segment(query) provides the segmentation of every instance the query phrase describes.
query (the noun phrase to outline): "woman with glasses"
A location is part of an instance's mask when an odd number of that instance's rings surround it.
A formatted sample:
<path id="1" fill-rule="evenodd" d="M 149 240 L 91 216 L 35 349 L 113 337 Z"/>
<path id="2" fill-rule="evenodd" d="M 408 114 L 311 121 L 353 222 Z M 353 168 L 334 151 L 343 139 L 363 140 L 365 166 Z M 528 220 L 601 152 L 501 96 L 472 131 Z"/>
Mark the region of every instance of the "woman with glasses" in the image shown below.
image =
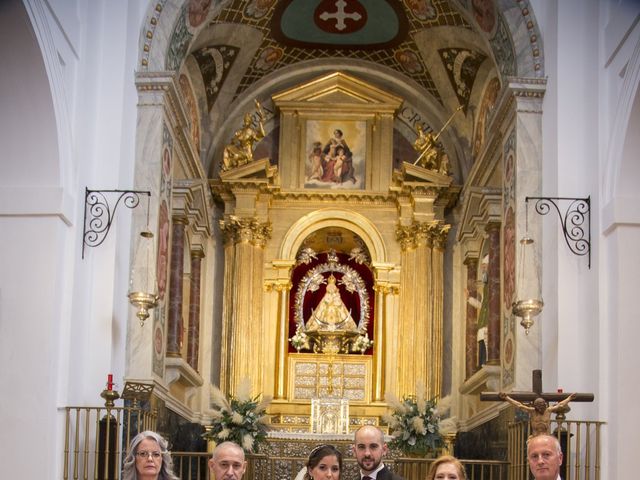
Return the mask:
<path id="1" fill-rule="evenodd" d="M 168 442 L 160 435 L 152 431 L 144 431 L 135 436 L 132 440 L 126 457 L 123 466 L 122 480 L 180 480 L 173 472 L 173 464 L 170 453 L 167 448 Z"/>

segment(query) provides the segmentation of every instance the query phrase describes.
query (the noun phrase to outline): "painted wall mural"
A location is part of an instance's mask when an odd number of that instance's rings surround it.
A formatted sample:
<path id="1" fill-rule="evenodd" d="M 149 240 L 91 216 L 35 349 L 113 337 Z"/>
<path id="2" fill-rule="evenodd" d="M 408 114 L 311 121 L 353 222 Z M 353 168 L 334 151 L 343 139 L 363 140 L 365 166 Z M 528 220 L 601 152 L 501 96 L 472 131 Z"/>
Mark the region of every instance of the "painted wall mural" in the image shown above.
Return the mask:
<path id="1" fill-rule="evenodd" d="M 502 240 L 503 262 L 502 268 L 503 272 L 503 290 L 502 294 L 503 302 L 502 312 L 503 320 L 502 325 L 503 335 L 502 347 L 503 369 L 502 374 L 504 386 L 513 384 L 515 373 L 515 356 L 516 352 L 515 335 L 516 321 L 511 309 L 515 291 L 516 259 L 515 190 L 515 173 L 516 138 L 515 133 L 513 129 L 504 145 L 502 158 L 503 164 L 503 223 Z"/>
<path id="2" fill-rule="evenodd" d="M 193 55 L 199 67 L 205 87 L 208 111 L 210 110 L 215 102 L 220 91 L 221 87 L 237 57 L 239 51 L 239 47 L 227 45 L 212 45 L 200 49 L 194 52 Z"/>
<path id="3" fill-rule="evenodd" d="M 179 78 L 179 84 L 187 112 L 190 136 L 192 141 L 193 146 L 197 155 L 199 155 L 200 149 L 200 121 L 196 102 L 191 85 L 187 76 L 182 73 Z"/>
<path id="4" fill-rule="evenodd" d="M 453 48 L 441 49 L 438 51 L 446 70 L 453 88 L 460 104 L 466 112 L 472 87 L 481 64 L 486 60 L 486 55 L 466 49 Z"/>

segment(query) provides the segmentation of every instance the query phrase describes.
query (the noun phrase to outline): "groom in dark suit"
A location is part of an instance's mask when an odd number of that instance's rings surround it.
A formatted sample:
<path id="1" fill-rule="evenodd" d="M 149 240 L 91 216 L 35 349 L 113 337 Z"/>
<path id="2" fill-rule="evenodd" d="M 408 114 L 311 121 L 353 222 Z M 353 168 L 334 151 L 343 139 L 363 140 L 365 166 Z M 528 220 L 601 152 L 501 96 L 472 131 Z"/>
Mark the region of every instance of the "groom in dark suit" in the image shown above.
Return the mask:
<path id="1" fill-rule="evenodd" d="M 357 462 L 360 468 L 360 480 L 404 480 L 403 478 L 393 473 L 386 467 L 382 461 L 383 456 L 387 453 L 388 448 L 384 440 L 384 436 L 381 430 L 375 426 L 365 425 L 356 430 L 354 442 L 354 451 Z"/>

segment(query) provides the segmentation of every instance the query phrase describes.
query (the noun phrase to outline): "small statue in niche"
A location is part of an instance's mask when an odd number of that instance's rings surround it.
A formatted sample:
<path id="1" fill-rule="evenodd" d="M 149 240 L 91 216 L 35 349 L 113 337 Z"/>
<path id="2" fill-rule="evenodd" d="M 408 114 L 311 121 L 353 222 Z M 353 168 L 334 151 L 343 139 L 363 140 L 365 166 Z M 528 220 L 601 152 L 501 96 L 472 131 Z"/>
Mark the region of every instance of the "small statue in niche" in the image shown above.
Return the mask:
<path id="1" fill-rule="evenodd" d="M 265 136 L 264 123 L 264 112 L 259 102 L 255 100 L 257 119 L 257 128 L 254 128 L 252 114 L 246 113 L 244 117 L 243 126 L 235 132 L 230 144 L 225 147 L 223 154 L 223 160 L 222 171 L 226 171 L 249 163 L 253 161 L 253 148 L 255 143 L 261 140 Z"/>

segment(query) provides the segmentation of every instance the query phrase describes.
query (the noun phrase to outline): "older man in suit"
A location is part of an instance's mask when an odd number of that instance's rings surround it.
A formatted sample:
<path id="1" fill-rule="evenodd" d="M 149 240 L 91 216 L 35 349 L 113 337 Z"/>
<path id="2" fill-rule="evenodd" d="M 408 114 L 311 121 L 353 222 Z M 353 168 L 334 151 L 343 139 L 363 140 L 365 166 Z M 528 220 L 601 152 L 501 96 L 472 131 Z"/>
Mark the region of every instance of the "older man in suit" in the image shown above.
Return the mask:
<path id="1" fill-rule="evenodd" d="M 212 479 L 217 480 L 241 480 L 246 470 L 247 464 L 243 449 L 238 445 L 229 441 L 218 444 L 213 452 L 212 457 L 209 461 L 209 465 Z"/>
<path id="2" fill-rule="evenodd" d="M 527 443 L 527 455 L 530 469 L 535 479 L 536 480 L 560 480 L 560 467 L 562 463 L 563 457 L 560 444 L 557 438 L 550 435 L 543 434 L 530 437 Z"/>
<path id="3" fill-rule="evenodd" d="M 360 480 L 404 480 L 403 478 L 393 473 L 384 464 L 382 460 L 388 449 L 384 440 L 384 436 L 381 430 L 374 426 L 367 425 L 361 427 L 355 432 L 354 445 L 354 451 L 357 462 L 360 468 Z"/>

